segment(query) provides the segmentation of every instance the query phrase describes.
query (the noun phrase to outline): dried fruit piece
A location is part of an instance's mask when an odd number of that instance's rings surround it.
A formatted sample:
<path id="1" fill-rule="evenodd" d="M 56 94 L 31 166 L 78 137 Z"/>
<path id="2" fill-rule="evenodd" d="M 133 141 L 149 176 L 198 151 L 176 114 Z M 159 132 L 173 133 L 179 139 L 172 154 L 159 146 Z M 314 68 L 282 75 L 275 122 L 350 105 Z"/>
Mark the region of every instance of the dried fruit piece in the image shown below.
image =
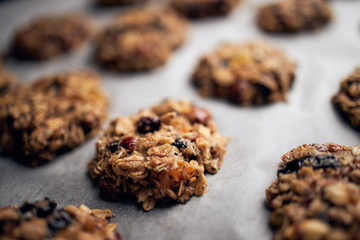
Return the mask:
<path id="1" fill-rule="evenodd" d="M 146 134 L 147 133 L 156 131 L 160 129 L 161 123 L 160 118 L 156 117 L 142 117 L 137 123 L 137 131 L 142 134 Z"/>

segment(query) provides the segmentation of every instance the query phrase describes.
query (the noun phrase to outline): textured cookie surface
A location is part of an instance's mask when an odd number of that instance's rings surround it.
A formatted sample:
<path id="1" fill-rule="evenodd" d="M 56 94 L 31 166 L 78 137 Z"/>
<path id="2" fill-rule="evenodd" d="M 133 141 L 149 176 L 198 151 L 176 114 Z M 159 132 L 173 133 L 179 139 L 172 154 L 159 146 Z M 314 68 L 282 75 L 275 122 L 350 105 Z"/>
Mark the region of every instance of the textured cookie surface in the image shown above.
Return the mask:
<path id="1" fill-rule="evenodd" d="M 118 71 L 134 71 L 149 70 L 164 65 L 170 56 L 173 50 L 177 48 L 183 44 L 186 38 L 187 26 L 187 22 L 171 10 L 160 8 L 143 8 L 141 9 L 131 10 L 118 16 L 112 24 L 105 29 L 98 39 L 98 44 L 96 54 L 96 59 L 99 64 L 111 70 Z"/>
<path id="2" fill-rule="evenodd" d="M 9 90 L 0 95 L 0 137 L 2 147 L 9 152 L 19 156 L 27 162 L 35 166 L 43 162 L 52 160 L 56 155 L 74 148 L 99 131 L 103 122 L 107 116 L 108 97 L 102 89 L 99 76 L 93 72 L 83 70 L 57 74 L 50 76 L 44 77 L 26 85 L 17 84 L 16 86 L 10 86 Z"/>
<path id="3" fill-rule="evenodd" d="M 265 43 L 257 42 L 251 42 L 240 44 L 226 44 L 219 47 L 214 53 L 206 55 L 201 59 L 193 75 L 193 82 L 198 89 L 200 95 L 205 97 L 214 96 L 220 98 L 224 98 L 236 104 L 245 105 L 260 104 L 279 101 L 286 101 L 286 94 L 292 85 L 294 78 L 296 65 L 279 50 Z"/>
<path id="4" fill-rule="evenodd" d="M 265 31 L 277 33 L 296 32 L 308 30 L 312 30 L 320 28 L 327 24 L 332 18 L 332 12 L 330 4 L 327 0 L 280 0 L 280 1 L 268 4 L 260 7 L 257 18 L 258 24 Z"/>
<path id="5" fill-rule="evenodd" d="M 279 166 L 278 173 L 278 178 L 266 191 L 267 201 L 272 211 L 270 218 L 270 223 L 275 230 L 273 239 L 277 240 L 284 239 L 304 240 L 307 239 L 322 240 L 343 239 L 360 239 L 360 232 L 359 228 L 360 220 L 360 146 L 351 147 L 339 145 L 331 143 L 332 144 L 321 144 L 303 145 L 285 154 L 282 158 L 282 162 Z"/>
<path id="6" fill-rule="evenodd" d="M 17 206 L 0 208 L 0 239 L 8 240 L 6 239 L 37 240 L 47 239 L 66 240 L 84 239 L 95 240 L 121 240 L 121 235 L 116 230 L 116 223 L 108 224 L 107 218 L 114 216 L 110 209 L 90 209 L 84 205 L 77 207 L 69 205 L 62 209 L 57 209 L 57 203 L 46 198 L 44 200 L 31 203 L 25 202 L 22 206 L 18 207 Z"/>
<path id="7" fill-rule="evenodd" d="M 356 68 L 355 71 L 341 82 L 340 89 L 338 93 L 331 99 L 333 104 L 345 118 L 345 119 L 349 121 L 352 126 L 356 129 L 360 129 L 360 68 Z"/>
<path id="8" fill-rule="evenodd" d="M 101 5 L 123 5 L 139 3 L 148 1 L 150 0 L 97 0 L 97 3 Z"/>
<path id="9" fill-rule="evenodd" d="M 180 13 L 190 18 L 202 18 L 206 17 L 215 16 L 226 15 L 230 13 L 240 1 L 241 0 L 172 0 L 172 4 L 173 8 L 177 10 Z"/>
<path id="10" fill-rule="evenodd" d="M 92 24 L 90 20 L 87 16 L 80 14 L 67 14 L 65 15 L 49 15 L 36 18 L 26 25 L 22 27 L 15 33 L 12 44 L 12 52 L 15 57 L 22 59 L 33 59 L 40 60 L 49 59 L 61 54 L 78 48 L 85 43 L 85 41 L 89 39 L 92 34 Z"/>
<path id="11" fill-rule="evenodd" d="M 99 185 L 101 192 L 113 200 L 118 200 L 126 194 L 134 195 L 143 206 L 144 210 L 151 210 L 158 201 L 166 201 L 170 200 L 185 203 L 192 195 L 201 196 L 206 192 L 207 182 L 203 172 L 216 173 L 221 165 L 226 151 L 227 140 L 217 132 L 209 112 L 202 108 L 196 107 L 186 100 L 181 101 L 167 100 L 147 110 L 142 110 L 136 115 L 128 117 L 120 117 L 112 121 L 110 126 L 102 137 L 97 142 L 97 155 L 89 164 L 89 171 L 92 178 Z"/>

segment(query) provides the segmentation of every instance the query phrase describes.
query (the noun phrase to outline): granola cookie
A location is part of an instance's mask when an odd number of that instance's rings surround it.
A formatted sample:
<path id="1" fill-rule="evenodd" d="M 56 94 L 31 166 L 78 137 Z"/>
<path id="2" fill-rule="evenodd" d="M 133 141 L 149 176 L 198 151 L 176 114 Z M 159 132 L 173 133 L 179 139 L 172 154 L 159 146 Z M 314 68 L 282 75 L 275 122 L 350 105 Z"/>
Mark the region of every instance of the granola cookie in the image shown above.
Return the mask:
<path id="1" fill-rule="evenodd" d="M 277 173 L 278 177 L 266 191 L 267 202 L 272 210 L 270 217 L 270 224 L 275 230 L 273 240 L 287 239 L 302 240 L 308 239 L 319 240 L 348 239 L 360 239 L 360 232 L 359 228 L 360 220 L 360 146 L 350 147 L 331 143 L 329 144 L 314 144 L 310 145 L 306 144 L 294 149 L 283 156 Z"/>
<path id="2" fill-rule="evenodd" d="M 97 3 L 100 5 L 108 6 L 117 5 L 123 5 L 139 3 L 148 1 L 150 0 L 97 0 Z"/>
<path id="3" fill-rule="evenodd" d="M 264 5 L 259 9 L 257 18 L 258 24 L 262 29 L 268 32 L 279 33 L 284 33 L 295 32 L 318 29 L 322 27 L 331 21 L 333 13 L 330 4 L 327 0 L 280 0 L 280 1 Z"/>
<path id="4" fill-rule="evenodd" d="M 202 18 L 214 16 L 220 16 L 229 14 L 242 0 L 172 0 L 172 4 L 173 8 L 177 10 L 180 13 L 190 18 Z"/>
<path id="5" fill-rule="evenodd" d="M 240 44 L 225 44 L 219 47 L 215 52 L 202 57 L 193 75 L 192 80 L 194 84 L 198 89 L 199 94 L 204 97 L 215 96 L 213 97 L 224 98 L 236 104 L 245 106 L 255 104 L 261 104 L 279 101 L 286 101 L 286 94 L 289 90 L 293 82 L 295 75 L 296 64 L 286 56 L 279 50 L 265 43 L 257 42 L 249 42 Z"/>
<path id="6" fill-rule="evenodd" d="M 336 108 L 349 123 L 356 129 L 360 129 L 360 67 L 355 69 L 355 71 L 341 82 L 340 89 L 337 94 L 333 96 L 332 101 L 333 104 Z"/>
<path id="7" fill-rule="evenodd" d="M 50 59 L 63 53 L 71 51 L 76 49 L 83 45 L 90 37 L 92 34 L 92 23 L 88 16 L 77 13 L 78 14 L 72 13 L 73 14 L 55 15 L 48 15 L 39 17 L 31 21 L 31 22 L 17 30 L 13 38 L 12 45 L 12 54 L 19 59 L 24 59 L 41 60 Z"/>
<path id="8" fill-rule="evenodd" d="M 0 99 L 5 95 L 9 93 L 10 90 L 12 89 L 16 82 L 16 78 L 14 74 L 5 69 L 0 62 Z"/>
<path id="9" fill-rule="evenodd" d="M 82 143 L 88 138 L 94 136 L 100 129 L 107 115 L 108 97 L 102 89 L 99 76 L 93 72 L 86 70 L 55 74 L 51 76 L 47 76 L 39 79 L 27 85 L 23 84 L 12 88 L 10 92 L 0 97 L 0 138 L 2 147 L 7 151 L 22 158 L 25 162 L 35 166 L 51 160 L 61 153 L 67 151 L 76 147 Z"/>
<path id="10" fill-rule="evenodd" d="M 39 240 L 43 239 L 70 240 L 80 239 L 99 240 L 121 240 L 121 235 L 116 230 L 116 223 L 109 224 L 106 219 L 113 216 L 111 209 L 90 209 L 86 206 L 82 204 L 79 208 L 69 205 L 62 209 L 57 209 L 57 203 L 47 198 L 43 200 L 32 203 L 25 202 L 21 207 L 16 206 L 0 208 L 0 239 Z"/>
<path id="11" fill-rule="evenodd" d="M 167 100 L 149 110 L 142 110 L 136 115 L 128 117 L 120 117 L 112 121 L 110 126 L 96 144 L 97 152 L 96 157 L 90 161 L 88 167 L 91 177 L 99 186 L 102 193 L 113 200 L 118 200 L 126 194 L 135 196 L 142 205 L 144 210 L 148 211 L 152 209 L 158 201 L 166 201 L 170 200 L 184 203 L 193 195 L 200 196 L 207 192 L 207 181 L 203 172 L 216 173 L 222 165 L 228 139 L 220 135 L 216 129 L 210 113 L 205 109 L 193 105 L 185 100 L 181 101 Z"/>
<path id="12" fill-rule="evenodd" d="M 118 16 L 111 25 L 106 28 L 99 37 L 96 52 L 96 61 L 105 68 L 116 71 L 136 71 L 149 70 L 164 65 L 174 50 L 182 45 L 186 39 L 187 27 L 187 22 L 171 10 L 160 8 L 143 8 L 141 9 L 131 10 Z"/>

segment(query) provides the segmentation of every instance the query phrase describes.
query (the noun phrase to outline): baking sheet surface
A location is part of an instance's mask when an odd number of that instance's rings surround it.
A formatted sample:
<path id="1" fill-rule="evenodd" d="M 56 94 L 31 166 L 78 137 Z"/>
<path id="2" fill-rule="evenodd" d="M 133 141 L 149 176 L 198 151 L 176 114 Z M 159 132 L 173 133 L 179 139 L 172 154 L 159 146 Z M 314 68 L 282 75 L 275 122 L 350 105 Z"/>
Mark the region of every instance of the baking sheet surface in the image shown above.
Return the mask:
<path id="1" fill-rule="evenodd" d="M 196 104 L 207 108 L 212 112 L 220 133 L 231 138 L 223 166 L 216 175 L 207 175 L 209 192 L 202 197 L 193 197 L 185 204 L 177 204 L 169 206 L 159 206 L 149 212 L 145 212 L 133 201 L 111 202 L 101 199 L 97 188 L 93 186 L 87 174 L 86 164 L 95 154 L 95 139 L 90 140 L 78 148 L 57 158 L 53 163 L 34 169 L 21 165 L 9 158 L 0 157 L 0 206 L 19 204 L 26 200 L 37 200 L 47 196 L 55 200 L 62 206 L 69 204 L 77 205 L 84 203 L 92 208 L 111 208 L 117 216 L 112 220 L 118 223 L 118 229 L 126 240 L 161 239 L 270 239 L 272 234 L 268 226 L 268 211 L 264 208 L 265 190 L 276 177 L 276 167 L 284 153 L 301 144 L 319 142 L 332 142 L 349 145 L 360 144 L 360 135 L 344 123 L 338 116 L 330 104 L 330 98 L 338 89 L 340 80 L 350 73 L 360 62 L 360 1 L 332 1 L 335 14 L 335 21 L 324 29 L 316 32 L 284 36 L 270 36 L 259 31 L 254 22 L 256 5 L 263 1 L 247 0 L 228 17 L 193 22 L 190 29 L 188 42 L 176 52 L 166 66 L 150 73 L 121 74 L 112 74 L 97 68 L 92 62 L 92 44 L 88 45 L 75 54 L 65 55 L 48 62 L 38 63 L 10 61 L 6 63 L 7 67 L 16 73 L 21 81 L 30 81 L 42 75 L 77 68 L 90 67 L 101 73 L 105 87 L 112 97 L 111 118 L 135 113 L 141 108 L 149 107 L 167 97 L 188 98 Z M 189 78 L 200 56 L 205 53 L 211 51 L 219 44 L 225 42 L 238 42 L 256 39 L 266 40 L 282 49 L 297 62 L 298 66 L 296 81 L 289 95 L 289 102 L 253 108 L 244 108 L 233 106 L 223 101 L 200 98 L 189 83 Z M 92 15 L 100 26 L 125 8 L 95 8 L 89 0 L 13 0 L 0 3 L 0 49 L 5 49 L 9 42 L 14 28 L 32 17 L 42 13 L 70 11 L 84 11 Z"/>

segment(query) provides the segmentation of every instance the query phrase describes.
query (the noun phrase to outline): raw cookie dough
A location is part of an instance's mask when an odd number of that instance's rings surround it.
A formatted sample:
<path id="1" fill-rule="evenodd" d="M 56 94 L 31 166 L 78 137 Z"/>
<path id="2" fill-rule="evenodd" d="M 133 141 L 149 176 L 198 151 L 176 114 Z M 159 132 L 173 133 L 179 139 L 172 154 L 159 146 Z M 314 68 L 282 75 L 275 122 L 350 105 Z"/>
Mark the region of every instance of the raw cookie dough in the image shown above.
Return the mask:
<path id="1" fill-rule="evenodd" d="M 142 9 L 131 10 L 124 13 L 117 17 L 112 24 L 107 27 L 102 33 L 97 41 L 96 60 L 102 66 L 110 70 L 123 72 L 124 71 L 140 71 L 153 69 L 165 64 L 173 51 L 185 42 L 187 33 L 187 24 L 186 20 L 177 15 L 174 11 L 168 9 L 158 8 L 140 8 Z"/>
<path id="2" fill-rule="evenodd" d="M 9 85 L 8 91 L 0 95 L 0 138 L 3 149 L 22 159 L 25 163 L 29 163 L 34 166 L 53 159 L 59 154 L 70 150 L 76 147 L 82 143 L 87 139 L 95 135 L 100 129 L 107 115 L 108 98 L 101 86 L 100 77 L 92 71 L 83 70 L 61 73 L 43 77 L 29 84 L 23 84 Z"/>
<path id="3" fill-rule="evenodd" d="M 116 223 L 108 224 L 107 218 L 113 217 L 111 209 L 90 209 L 86 206 L 82 204 L 79 208 L 69 205 L 62 209 L 56 209 L 57 203 L 46 198 L 44 200 L 31 203 L 26 202 L 20 207 L 17 206 L 0 208 L 0 239 L 39 240 L 44 239 L 51 240 L 77 240 L 81 239 L 98 240 L 121 240 L 121 235 L 116 230 Z"/>
<path id="4" fill-rule="evenodd" d="M 213 96 L 219 98 L 224 98 L 236 104 L 245 106 L 255 104 L 261 104 L 279 101 L 286 101 L 286 94 L 289 90 L 293 82 L 295 75 L 296 64 L 286 56 L 279 50 L 265 43 L 257 42 L 249 42 L 240 44 L 225 44 L 217 48 L 215 52 L 202 57 L 193 75 L 192 80 L 194 84 L 198 89 L 199 94 L 204 97 L 208 97 Z"/>
<path id="5" fill-rule="evenodd" d="M 200 196 L 207 192 L 207 181 L 203 172 L 216 173 L 222 165 L 228 139 L 220 135 L 217 131 L 211 116 L 207 110 L 193 105 L 187 100 L 181 101 L 167 100 L 153 107 L 149 110 L 142 110 L 136 115 L 114 119 L 105 133 L 98 141 L 96 146 L 97 150 L 96 157 L 90 161 L 88 166 L 91 177 L 99 186 L 102 193 L 112 200 L 119 200 L 127 194 L 135 196 L 145 211 L 152 210 L 157 202 L 170 200 L 184 203 L 193 195 Z"/>
<path id="6" fill-rule="evenodd" d="M 26 59 L 41 60 L 50 59 L 63 53 L 71 51 L 76 49 L 83 45 L 92 35 L 92 23 L 88 16 L 77 13 L 70 13 L 72 14 L 56 15 L 49 15 L 38 17 L 33 20 L 16 31 L 12 43 L 12 54 L 19 59 Z"/>
<path id="7" fill-rule="evenodd" d="M 332 103 L 344 118 L 356 129 L 360 130 L 360 67 L 355 69 L 355 71 L 341 82 L 340 89 L 338 93 L 332 98 Z"/>
<path id="8" fill-rule="evenodd" d="M 173 8 L 177 10 L 180 13 L 190 18 L 202 18 L 214 16 L 220 16 L 229 14 L 242 0 L 172 0 L 171 4 L 172 4 Z"/>
<path id="9" fill-rule="evenodd" d="M 333 16 L 330 4 L 327 0 L 281 0 L 276 2 L 264 5 L 259 9 L 257 18 L 258 24 L 262 29 L 268 32 L 279 33 L 297 32 L 302 31 L 318 29 L 330 22 Z"/>
<path id="10" fill-rule="evenodd" d="M 277 172 L 278 177 L 266 191 L 267 202 L 272 211 L 270 218 L 270 223 L 275 232 L 273 238 L 275 240 L 285 239 L 304 240 L 308 239 L 321 240 L 344 239 L 360 239 L 360 231 L 359 227 L 360 221 L 360 169 L 359 165 L 360 153 L 360 146 L 350 147 L 332 143 L 328 144 L 306 144 L 290 151 L 283 156 Z"/>

